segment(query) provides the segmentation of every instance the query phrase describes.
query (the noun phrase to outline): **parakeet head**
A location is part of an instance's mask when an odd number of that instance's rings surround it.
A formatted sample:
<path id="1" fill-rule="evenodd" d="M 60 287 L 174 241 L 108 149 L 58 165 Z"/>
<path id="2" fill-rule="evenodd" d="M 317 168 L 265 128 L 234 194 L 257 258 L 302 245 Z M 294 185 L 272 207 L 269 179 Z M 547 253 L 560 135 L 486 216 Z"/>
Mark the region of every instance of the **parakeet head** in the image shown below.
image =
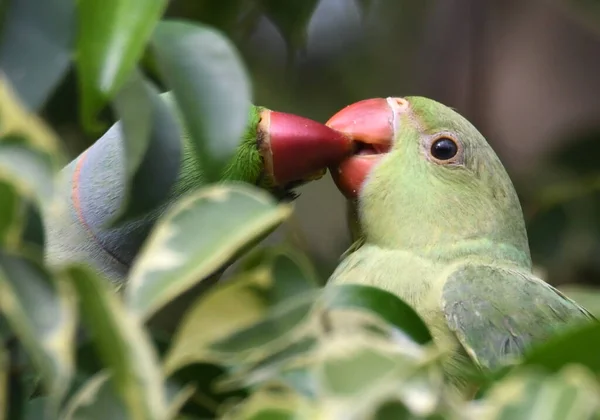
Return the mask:
<path id="1" fill-rule="evenodd" d="M 366 240 L 384 247 L 416 250 L 429 254 L 444 249 L 455 249 L 459 253 L 486 243 L 490 243 L 523 254 L 524 260 L 529 260 L 529 248 L 521 207 L 512 183 L 502 164 L 490 146 L 474 126 L 452 109 L 430 99 L 419 97 L 369 99 L 350 105 L 332 117 L 327 125 L 350 136 L 357 144 L 357 152 L 331 171 L 338 188 L 350 199 L 355 200 L 360 230 Z"/>

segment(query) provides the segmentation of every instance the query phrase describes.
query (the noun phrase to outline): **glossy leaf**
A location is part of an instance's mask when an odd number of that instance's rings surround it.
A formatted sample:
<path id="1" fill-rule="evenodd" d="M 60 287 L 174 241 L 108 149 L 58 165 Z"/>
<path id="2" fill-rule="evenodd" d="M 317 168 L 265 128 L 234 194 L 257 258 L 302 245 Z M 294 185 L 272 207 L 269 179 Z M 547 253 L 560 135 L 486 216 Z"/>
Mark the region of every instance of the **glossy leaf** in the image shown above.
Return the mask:
<path id="1" fill-rule="evenodd" d="M 4 226 L 0 229 L 6 245 L 13 248 L 20 242 L 20 236 L 28 215 L 26 206 L 34 202 L 39 205 L 50 203 L 54 190 L 55 176 L 62 162 L 59 144 L 56 138 L 37 117 L 28 113 L 23 107 L 6 82 L 3 79 L 0 83 L 0 182 L 2 186 L 2 218 Z M 29 199 L 27 203 L 18 196 L 23 196 Z"/>
<path id="2" fill-rule="evenodd" d="M 163 21 L 157 27 L 153 36 L 152 45 L 158 67 L 163 79 L 173 93 L 195 149 L 199 164 L 208 181 L 216 181 L 220 179 L 226 166 L 233 156 L 248 122 L 251 100 L 251 92 L 249 80 L 242 60 L 232 43 L 218 32 L 206 26 L 176 21 Z"/>
<path id="3" fill-rule="evenodd" d="M 330 287 L 326 288 L 324 299 L 325 308 L 335 309 L 348 308 L 356 308 L 372 312 L 391 324 L 408 335 L 419 344 L 428 344 L 432 339 L 431 334 L 423 321 L 415 311 L 407 304 L 392 294 L 381 289 L 369 286 L 349 284 Z"/>
<path id="4" fill-rule="evenodd" d="M 174 343 L 166 358 L 167 371 L 172 371 L 186 364 L 205 360 L 213 361 L 224 355 L 256 348 L 282 337 L 302 321 L 312 306 L 314 300 L 313 295 L 317 290 L 312 271 L 298 255 L 278 249 L 263 254 L 264 260 L 250 271 L 243 271 L 236 277 L 216 286 L 198 299 L 185 316 L 176 334 Z"/>
<path id="5" fill-rule="evenodd" d="M 64 76 L 70 66 L 74 47 L 75 21 L 75 3 L 71 0 L 21 0 L 17 1 L 9 1 L 4 17 L 5 21 L 0 46 L 0 68 L 10 82 L 27 109 L 35 111 L 40 109 Z"/>
<path id="6" fill-rule="evenodd" d="M 296 394 L 286 389 L 272 390 L 267 387 L 260 388 L 241 404 L 229 408 L 224 414 L 223 419 L 228 420 L 248 419 L 257 420 L 297 420 L 324 419 L 328 417 L 324 411 L 319 410 L 318 405 L 312 404 L 308 401 L 301 398 Z"/>
<path id="7" fill-rule="evenodd" d="M 55 399 L 55 404 L 66 391 L 73 374 L 73 346 L 77 315 L 73 292 L 70 284 L 61 276 L 54 277 L 48 272 L 33 258 L 4 253 L 0 257 L 0 310 L 6 318 L 12 330 L 23 345 L 42 378 L 47 389 Z"/>
<path id="8" fill-rule="evenodd" d="M 157 355 L 149 337 L 138 321 L 138 318 L 131 315 L 111 289 L 107 280 L 98 276 L 90 270 L 75 266 L 69 269 L 69 275 L 78 292 L 82 314 L 86 326 L 92 334 L 99 355 L 106 367 L 110 369 L 115 390 L 126 406 L 128 418 L 161 419 L 166 415 L 167 407 L 164 384 Z"/>
<path id="9" fill-rule="evenodd" d="M 49 203 L 54 192 L 55 184 L 55 172 L 51 161 L 47 156 L 29 147 L 26 138 L 9 135 L 4 137 L 0 141 L 0 177 L 12 183 L 20 193 L 30 198 L 34 199 L 40 204 L 45 204 Z"/>
<path id="10" fill-rule="evenodd" d="M 339 354 L 335 357 L 331 357 L 323 362 L 321 375 L 325 387 L 331 392 L 335 394 L 346 395 L 358 394 L 366 392 L 379 381 L 385 380 L 387 376 L 393 375 L 396 364 L 394 360 L 388 355 L 375 349 L 369 349 L 368 346 L 357 346 L 355 342 L 348 348 L 349 352 L 345 355 Z"/>
<path id="11" fill-rule="evenodd" d="M 125 172 L 126 176 L 125 200 L 115 218 L 115 222 L 126 221 L 155 209 L 166 201 L 179 175 L 182 152 L 181 132 L 174 111 L 174 107 L 166 100 L 161 98 L 157 89 L 136 70 L 122 89 L 118 92 L 114 101 L 114 106 L 120 118 L 119 127 L 124 139 Z"/>
<path id="12" fill-rule="evenodd" d="M 244 329 L 235 332 L 230 336 L 212 343 L 210 347 L 212 351 L 233 355 L 247 352 L 251 352 L 274 342 L 279 342 L 288 343 L 287 337 L 305 320 L 307 319 L 315 300 L 315 294 L 305 294 L 305 295 L 294 298 L 281 304 L 269 311 L 261 321 Z"/>
<path id="13" fill-rule="evenodd" d="M 585 366 L 594 372 L 600 373 L 600 361 L 597 350 L 600 345 L 600 322 L 592 322 L 582 326 L 571 329 L 559 335 L 554 336 L 542 344 L 532 349 L 524 358 L 523 364 L 528 365 L 535 365 L 551 371 L 557 371 L 570 364 L 580 364 Z"/>
<path id="14" fill-rule="evenodd" d="M 46 397 L 37 397 L 28 401 L 24 409 L 23 420 L 52 420 L 51 412 L 49 410 L 51 407 L 50 400 Z"/>
<path id="15" fill-rule="evenodd" d="M 177 202 L 154 230 L 132 268 L 126 293 L 127 305 L 138 315 L 146 319 L 163 305 L 215 272 L 250 245 L 263 238 L 290 215 L 291 207 L 284 205 L 278 205 L 270 195 L 257 188 L 239 184 L 227 184 L 210 186 L 194 192 Z"/>
<path id="16" fill-rule="evenodd" d="M 78 12 L 77 63 L 82 101 L 82 116 L 84 125 L 90 129 L 96 129 L 95 119 L 97 114 L 124 84 L 140 58 L 149 39 L 167 4 L 167 0 L 107 0 L 99 2 L 92 0 L 83 0 L 78 3 Z"/>
<path id="17" fill-rule="evenodd" d="M 25 146 L 47 157 L 52 162 L 52 166 L 56 171 L 64 165 L 64 158 L 59 141 L 48 127 L 35 115 L 28 112 L 14 92 L 7 80 L 3 75 L 0 79 L 0 137 L 3 139 L 0 144 L 7 138 L 23 141 Z"/>
<path id="18" fill-rule="evenodd" d="M 596 419 L 600 411 L 600 401 L 598 397 L 600 389 L 592 373 L 578 366 L 571 366 L 554 375 L 547 376 L 533 370 L 527 370 L 514 374 L 495 385 L 480 406 L 473 410 L 471 418 L 523 420 L 528 419 L 544 420 L 581 419 Z"/>
<path id="19" fill-rule="evenodd" d="M 23 223 L 21 211 L 22 210 L 20 198 L 16 190 L 10 183 L 4 182 L 0 182 L 0 242 L 4 247 L 14 249 L 19 242 Z"/>

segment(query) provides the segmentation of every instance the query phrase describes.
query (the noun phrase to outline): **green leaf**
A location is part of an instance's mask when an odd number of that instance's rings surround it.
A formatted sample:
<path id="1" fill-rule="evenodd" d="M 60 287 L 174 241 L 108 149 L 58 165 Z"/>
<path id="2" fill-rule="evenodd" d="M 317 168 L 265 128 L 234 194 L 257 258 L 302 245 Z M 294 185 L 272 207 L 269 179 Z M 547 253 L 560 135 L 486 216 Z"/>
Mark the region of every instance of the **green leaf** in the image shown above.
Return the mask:
<path id="1" fill-rule="evenodd" d="M 31 202 L 41 205 L 50 203 L 54 191 L 56 175 L 63 161 L 58 141 L 39 119 L 25 110 L 4 79 L 0 79 L 0 179 L 2 202 L 0 236 L 7 248 L 15 248 L 20 242 L 24 224 L 29 216 Z M 19 195 L 24 196 L 30 200 L 24 201 Z"/>
<path id="2" fill-rule="evenodd" d="M 323 412 L 326 410 L 318 410 L 316 406 L 301 398 L 296 394 L 285 389 L 281 390 L 273 390 L 266 388 L 260 389 L 255 392 L 241 404 L 229 408 L 222 418 L 226 420 L 297 420 L 324 419 L 329 417 Z"/>
<path id="3" fill-rule="evenodd" d="M 26 350 L 42 378 L 46 387 L 56 402 L 63 396 L 73 375 L 73 346 L 76 323 L 76 309 L 74 295 L 69 283 L 61 276 L 52 276 L 33 258 L 4 253 L 0 253 L 0 309 L 6 318 L 12 330 Z"/>
<path id="4" fill-rule="evenodd" d="M 517 372 L 496 384 L 488 393 L 483 401 L 477 406 L 472 407 L 472 415 L 467 418 L 475 418 L 517 420 L 533 419 L 537 420 L 588 419 L 597 419 L 600 412 L 600 401 L 598 397 L 600 390 L 598 383 L 590 372 L 579 366 L 570 366 L 554 375 L 544 375 L 531 369 Z"/>
<path id="5" fill-rule="evenodd" d="M 535 347 L 526 354 L 522 364 L 539 366 L 550 371 L 557 371 L 570 364 L 580 364 L 585 366 L 594 372 L 600 373 L 600 357 L 598 357 L 598 348 L 600 348 L 600 322 L 592 322 L 576 328 L 572 328 L 561 334 L 552 337 L 544 343 Z"/>
<path id="6" fill-rule="evenodd" d="M 75 3 L 71 0 L 14 0 L 8 2 L 0 47 L 0 67 L 20 97 L 27 109 L 34 111 L 41 108 L 57 85 L 63 78 L 70 65 L 74 43 L 75 25 Z"/>
<path id="7" fill-rule="evenodd" d="M 0 75 L 0 138 L 19 139 L 23 141 L 25 146 L 36 152 L 45 155 L 52 162 L 52 166 L 57 172 L 65 163 L 63 152 L 59 141 L 43 121 L 34 114 L 29 113 L 15 94 L 9 83 L 7 83 L 6 77 Z"/>
<path id="8" fill-rule="evenodd" d="M 426 344 L 432 341 L 432 337 L 426 325 L 416 312 L 407 304 L 394 295 L 381 289 L 369 286 L 349 284 L 347 285 L 339 285 L 327 287 L 324 296 L 324 307 L 327 309 L 334 309 L 353 308 L 365 310 L 373 313 L 394 326 L 408 335 L 419 344 Z"/>
<path id="9" fill-rule="evenodd" d="M 162 306 L 216 271 L 248 247 L 264 237 L 291 214 L 291 208 L 286 205 L 278 205 L 268 193 L 257 188 L 242 184 L 225 184 L 209 186 L 194 192 L 176 203 L 154 229 L 132 268 L 125 297 L 128 305 L 139 317 L 147 318 Z"/>
<path id="10" fill-rule="evenodd" d="M 128 418 L 161 419 L 166 415 L 167 407 L 163 377 L 159 365 L 158 357 L 146 332 L 135 317 L 127 311 L 116 294 L 111 289 L 107 280 L 82 267 L 73 266 L 69 270 L 69 274 L 79 294 L 81 310 L 87 328 L 91 331 L 99 355 L 105 364 L 111 371 L 114 387 L 126 406 Z"/>
<path id="11" fill-rule="evenodd" d="M 53 168 L 52 161 L 45 155 L 31 148 L 25 138 L 11 135 L 3 137 L 0 141 L 0 178 L 11 182 L 21 194 L 36 200 L 38 204 L 49 204 L 53 196 L 56 179 L 56 173 Z"/>
<path id="12" fill-rule="evenodd" d="M 266 282 L 265 276 L 249 274 L 243 277 L 231 279 L 210 290 L 198 299 L 184 317 L 175 335 L 172 346 L 165 359 L 165 371 L 173 372 L 184 365 L 204 361 L 211 361 L 212 357 L 208 353 L 208 348 L 210 344 L 258 321 L 266 314 L 268 307 L 260 290 Z"/>
<path id="13" fill-rule="evenodd" d="M 13 249 L 19 244 L 23 221 L 21 211 L 21 200 L 14 187 L 10 183 L 0 182 L 0 242 L 4 247 Z"/>
<path id="14" fill-rule="evenodd" d="M 53 420 L 49 410 L 51 406 L 50 400 L 46 397 L 39 397 L 29 400 L 26 404 L 24 410 L 24 420 Z"/>
<path id="15" fill-rule="evenodd" d="M 96 129 L 95 119 L 97 114 L 102 108 L 124 84 L 140 58 L 149 39 L 167 4 L 167 0 L 107 0 L 103 1 L 83 0 L 78 3 L 79 29 L 77 40 L 77 62 L 82 100 L 82 120 L 87 129 Z"/>
<path id="16" fill-rule="evenodd" d="M 346 395 L 358 394 L 363 393 L 379 381 L 385 380 L 386 376 L 393 375 L 396 364 L 392 358 L 387 355 L 365 347 L 361 349 L 353 346 L 350 354 L 344 355 L 339 355 L 323 362 L 322 369 L 322 380 L 326 389 L 335 394 Z"/>
<path id="17" fill-rule="evenodd" d="M 184 365 L 195 362 L 221 360 L 223 353 L 242 352 L 252 348 L 256 348 L 276 339 L 281 338 L 304 318 L 312 306 L 314 292 L 318 290 L 314 278 L 312 268 L 305 265 L 306 261 L 297 254 L 283 248 L 262 252 L 263 262 L 255 265 L 252 271 L 241 272 L 238 276 L 216 286 L 198 299 L 186 314 L 176 333 L 173 345 L 165 359 L 166 370 L 171 372 Z"/>
<path id="18" fill-rule="evenodd" d="M 287 336 L 291 334 L 308 316 L 315 300 L 315 294 L 304 294 L 306 295 L 296 297 L 277 306 L 267 313 L 267 315 L 259 322 L 249 327 L 235 332 L 230 336 L 216 342 L 212 343 L 210 347 L 212 351 L 233 355 L 239 355 L 245 352 L 254 352 L 267 345 L 276 342 L 288 343 Z"/>
<path id="19" fill-rule="evenodd" d="M 115 391 L 111 375 L 107 371 L 102 371 L 93 376 L 83 384 L 71 398 L 65 408 L 60 418 L 66 420 L 127 420 L 135 417 L 128 416 L 126 407 Z M 142 419 L 146 417 L 136 417 Z"/>
<path id="20" fill-rule="evenodd" d="M 161 98 L 157 89 L 136 70 L 128 81 L 115 97 L 114 106 L 120 118 L 119 124 L 124 136 L 126 167 L 126 181 L 125 200 L 114 219 L 116 223 L 122 222 L 147 213 L 163 204 L 169 195 L 179 175 L 182 151 L 181 134 L 177 120 L 170 105 Z"/>
<path id="21" fill-rule="evenodd" d="M 217 31 L 205 26 L 176 21 L 163 21 L 157 27 L 153 37 L 152 45 L 159 71 L 175 97 L 196 152 L 198 161 L 208 181 L 216 181 L 220 179 L 226 166 L 233 156 L 248 122 L 251 102 L 251 94 L 250 83 L 241 58 L 232 43 Z"/>

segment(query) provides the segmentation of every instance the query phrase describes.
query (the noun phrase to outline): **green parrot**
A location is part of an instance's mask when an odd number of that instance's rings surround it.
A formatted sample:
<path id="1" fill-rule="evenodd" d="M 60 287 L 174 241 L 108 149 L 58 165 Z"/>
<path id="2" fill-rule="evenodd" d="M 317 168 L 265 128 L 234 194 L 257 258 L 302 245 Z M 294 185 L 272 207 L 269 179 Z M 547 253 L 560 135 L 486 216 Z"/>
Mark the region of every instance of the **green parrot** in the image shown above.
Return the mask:
<path id="1" fill-rule="evenodd" d="M 125 160 L 121 123 L 117 122 L 96 142 L 61 171 L 59 184 L 58 205 L 48 206 L 43 213 L 46 237 L 46 261 L 54 266 L 75 262 L 90 264 L 116 284 L 122 284 L 135 257 L 157 218 L 173 200 L 189 190 L 204 185 L 205 181 L 189 138 L 183 130 L 180 145 L 164 144 L 174 140 L 159 138 L 163 143 L 161 151 L 152 163 L 153 172 L 145 184 L 136 187 L 152 192 L 152 176 L 161 178 L 160 168 L 174 162 L 179 169 L 167 200 L 145 215 L 117 227 L 108 228 L 107 224 L 120 209 L 125 196 Z M 352 142 L 344 135 L 312 120 L 291 114 L 273 111 L 263 107 L 251 106 L 247 127 L 235 154 L 225 169 L 222 179 L 246 182 L 267 189 L 281 199 L 294 199 L 293 189 L 302 183 L 324 176 L 326 168 L 352 153 Z M 177 106 L 169 92 L 160 96 L 179 116 Z"/>
<path id="2" fill-rule="evenodd" d="M 375 286 L 395 294 L 413 307 L 430 328 L 435 343 L 450 354 L 445 367 L 449 377 L 459 383 L 466 364 L 488 371 L 502 366 L 517 358 L 533 344 L 546 339 L 560 329 L 594 319 L 586 310 L 532 273 L 532 264 L 522 209 L 512 183 L 500 160 L 478 130 L 455 111 L 433 100 L 419 97 L 369 99 L 350 105 L 332 117 L 325 125 L 347 134 L 357 143 L 357 152 L 330 170 L 337 187 L 349 199 L 352 229 L 356 241 L 329 279 L 327 287 L 348 283 Z"/>

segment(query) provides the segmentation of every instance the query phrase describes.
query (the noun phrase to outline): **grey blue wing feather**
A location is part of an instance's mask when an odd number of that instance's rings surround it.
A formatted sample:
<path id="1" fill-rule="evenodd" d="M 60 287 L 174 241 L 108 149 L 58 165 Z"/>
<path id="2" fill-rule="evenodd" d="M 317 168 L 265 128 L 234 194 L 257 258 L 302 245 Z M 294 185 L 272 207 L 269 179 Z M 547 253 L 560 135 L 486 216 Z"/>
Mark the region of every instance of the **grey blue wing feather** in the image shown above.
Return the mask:
<path id="1" fill-rule="evenodd" d="M 522 271 L 485 265 L 466 264 L 452 273 L 445 284 L 442 294 L 442 306 L 448 326 L 477 365 L 486 369 L 495 369 L 519 357 L 532 345 L 543 341 L 564 328 L 595 319 L 590 313 L 556 289 L 542 280 Z"/>

